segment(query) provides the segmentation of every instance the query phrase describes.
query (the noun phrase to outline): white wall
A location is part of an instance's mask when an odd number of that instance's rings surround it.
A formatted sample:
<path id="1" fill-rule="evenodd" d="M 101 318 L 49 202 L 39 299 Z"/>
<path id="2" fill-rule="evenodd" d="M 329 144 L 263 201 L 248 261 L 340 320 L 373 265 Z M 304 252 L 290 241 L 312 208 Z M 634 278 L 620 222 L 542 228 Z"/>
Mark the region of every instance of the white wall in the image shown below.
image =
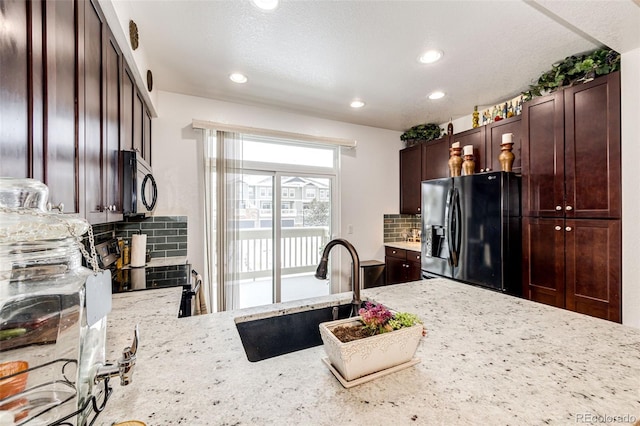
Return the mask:
<path id="1" fill-rule="evenodd" d="M 197 119 L 237 125 L 315 135 L 358 140 L 357 148 L 343 151 L 341 158 L 341 177 L 339 190 L 341 195 L 341 222 L 339 235 L 353 243 L 362 260 L 375 259 L 384 260 L 383 235 L 383 214 L 388 213 L 397 213 L 399 209 L 399 163 L 398 150 L 403 147 L 398 132 L 328 120 L 266 108 L 249 106 L 160 91 L 157 95 L 158 118 L 153 121 L 152 165 L 159 189 L 159 198 L 155 215 L 184 215 L 188 217 L 188 259 L 196 270 L 203 270 L 203 193 L 200 175 L 202 166 L 198 153 L 198 133 L 190 128 L 192 120 Z M 349 266 L 343 264 L 343 279 L 348 279 Z M 353 234 L 347 234 L 347 225 L 353 225 Z"/>
<path id="2" fill-rule="evenodd" d="M 640 156 L 640 48 L 622 54 L 621 63 L 621 83 L 622 99 L 621 103 L 622 139 L 622 235 L 622 302 L 623 324 L 640 328 L 640 262 L 638 258 L 640 251 L 640 198 L 637 194 L 639 181 L 637 161 Z"/>

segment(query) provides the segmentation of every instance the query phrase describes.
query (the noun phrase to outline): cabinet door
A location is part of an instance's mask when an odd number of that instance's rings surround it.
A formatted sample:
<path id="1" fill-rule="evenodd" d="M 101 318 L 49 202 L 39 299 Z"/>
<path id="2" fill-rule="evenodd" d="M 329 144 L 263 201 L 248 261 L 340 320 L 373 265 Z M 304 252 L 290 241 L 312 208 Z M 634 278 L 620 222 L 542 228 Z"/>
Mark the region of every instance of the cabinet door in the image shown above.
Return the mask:
<path id="1" fill-rule="evenodd" d="M 522 207 L 524 216 L 564 217 L 564 129 L 563 92 L 559 91 L 551 95 L 538 98 L 524 104 L 523 108 L 522 123 L 523 134 L 522 141 Z"/>
<path id="2" fill-rule="evenodd" d="M 102 149 L 103 143 L 102 118 L 103 92 L 102 88 L 103 42 L 103 22 L 93 2 L 83 2 L 84 10 L 84 108 L 84 166 L 85 174 L 84 191 L 85 216 L 90 223 L 99 223 L 104 222 L 105 215 L 103 207 L 103 186 Z"/>
<path id="3" fill-rule="evenodd" d="M 105 180 L 104 185 L 105 196 L 104 203 L 107 207 L 107 215 L 106 220 L 109 222 L 122 220 L 122 206 L 120 192 L 119 163 L 120 135 L 120 125 L 121 121 L 120 112 L 121 101 L 120 96 L 120 89 L 121 55 L 113 37 L 107 37 L 105 42 L 106 46 L 105 53 L 105 113 L 104 158 L 103 163 Z"/>
<path id="4" fill-rule="evenodd" d="M 147 163 L 151 166 L 151 117 L 148 110 L 145 107 L 143 117 L 143 156 Z"/>
<path id="5" fill-rule="evenodd" d="M 435 141 L 427 142 L 424 147 L 422 170 L 422 180 L 427 180 L 432 179 L 449 177 L 449 170 L 448 166 L 449 154 L 449 138 L 446 136 Z"/>
<path id="6" fill-rule="evenodd" d="M 46 89 L 44 107 L 44 143 L 46 155 L 44 163 L 44 180 L 49 188 L 49 201 L 55 205 L 63 204 L 65 213 L 79 213 L 78 184 L 78 140 L 76 132 L 77 117 L 76 104 L 77 81 L 76 28 L 76 3 L 72 0 L 59 0 L 44 3 L 46 51 L 45 74 Z"/>
<path id="7" fill-rule="evenodd" d="M 407 262 L 407 269 L 406 282 L 417 281 L 421 279 L 421 264 L 416 262 Z"/>
<path id="8" fill-rule="evenodd" d="M 513 133 L 513 141 L 512 152 L 515 157 L 512 167 L 512 171 L 516 173 L 521 173 L 521 155 L 522 140 L 521 128 L 522 121 L 521 116 L 516 116 L 489 124 L 486 130 L 486 158 L 485 167 L 491 170 L 497 171 L 502 170 L 498 158 L 501 152 L 502 135 L 508 133 Z"/>
<path id="9" fill-rule="evenodd" d="M 481 127 L 456 134 L 451 138 L 451 142 L 460 142 L 461 147 L 469 145 L 473 145 L 473 159 L 475 163 L 475 173 L 483 171 L 489 166 L 486 165 L 485 148 L 485 126 L 481 126 Z"/>
<path id="10" fill-rule="evenodd" d="M 523 222 L 523 296 L 531 300 L 558 307 L 565 307 L 565 287 L 564 240 L 565 236 L 564 225 L 564 220 L 551 218 L 547 219 L 524 217 Z"/>
<path id="11" fill-rule="evenodd" d="M 143 152 L 143 126 L 144 104 L 138 93 L 134 91 L 133 100 L 133 149 L 138 151 L 142 156 Z"/>
<path id="12" fill-rule="evenodd" d="M 400 213 L 405 214 L 416 214 L 420 213 L 421 205 L 422 155 L 422 144 L 418 144 L 400 151 Z"/>
<path id="13" fill-rule="evenodd" d="M 30 96 L 28 84 L 29 73 L 28 42 L 27 30 L 30 25 L 29 7 L 30 3 L 25 1 L 13 2 L 7 2 L 3 1 L 1 7 L 3 25 L 10 25 L 11 31 L 0 30 L 0 106 L 0 176 L 22 178 L 31 177 L 29 154 L 29 133 L 30 121 L 28 100 Z"/>
<path id="14" fill-rule="evenodd" d="M 126 66 L 124 70 L 122 81 L 122 133 L 121 131 L 122 140 L 121 149 L 129 150 L 133 150 L 133 118 L 134 100 L 135 92 L 134 87 L 134 82 Z"/>
<path id="15" fill-rule="evenodd" d="M 406 282 L 421 280 L 421 252 L 407 251 L 406 256 L 407 256 L 406 269 Z"/>
<path id="16" fill-rule="evenodd" d="M 392 257 L 385 257 L 386 268 L 385 266 L 386 274 L 386 280 L 387 284 L 394 284 L 406 282 L 406 278 L 407 274 L 405 265 L 407 264 L 405 260 Z"/>
<path id="17" fill-rule="evenodd" d="M 572 87 L 564 91 L 565 117 L 565 138 L 566 216 L 578 218 L 621 218 L 621 166 L 620 143 L 620 90 L 619 71 L 588 83 Z"/>
<path id="18" fill-rule="evenodd" d="M 621 323 L 621 231 L 620 220 L 589 220 L 577 219 L 566 221 L 565 231 L 566 237 L 566 307 L 571 310 L 593 316 Z"/>

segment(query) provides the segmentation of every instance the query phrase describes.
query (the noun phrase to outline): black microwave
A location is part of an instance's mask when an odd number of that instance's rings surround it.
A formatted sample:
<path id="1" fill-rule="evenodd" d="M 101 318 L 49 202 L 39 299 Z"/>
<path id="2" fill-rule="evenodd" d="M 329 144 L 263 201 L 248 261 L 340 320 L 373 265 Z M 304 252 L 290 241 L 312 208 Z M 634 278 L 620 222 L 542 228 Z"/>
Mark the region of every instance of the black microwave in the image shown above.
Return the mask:
<path id="1" fill-rule="evenodd" d="M 125 150 L 121 151 L 122 179 L 122 194 L 123 216 L 147 216 L 152 214 L 155 208 L 157 200 L 157 186 L 150 165 L 144 161 L 139 152 Z"/>

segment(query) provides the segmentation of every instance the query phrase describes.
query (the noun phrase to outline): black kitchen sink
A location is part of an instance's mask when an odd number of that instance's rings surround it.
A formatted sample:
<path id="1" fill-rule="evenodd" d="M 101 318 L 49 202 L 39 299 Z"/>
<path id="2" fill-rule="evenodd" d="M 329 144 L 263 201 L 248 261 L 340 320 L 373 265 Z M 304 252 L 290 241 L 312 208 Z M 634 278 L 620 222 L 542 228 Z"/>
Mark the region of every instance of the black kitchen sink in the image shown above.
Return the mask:
<path id="1" fill-rule="evenodd" d="M 236 318 L 236 326 L 249 361 L 254 362 L 317 346 L 322 344 L 319 329 L 320 323 L 334 320 L 334 308 L 338 309 L 337 319 L 350 318 L 352 304 L 342 304 L 288 314 L 274 316 L 255 320 L 245 321 Z"/>

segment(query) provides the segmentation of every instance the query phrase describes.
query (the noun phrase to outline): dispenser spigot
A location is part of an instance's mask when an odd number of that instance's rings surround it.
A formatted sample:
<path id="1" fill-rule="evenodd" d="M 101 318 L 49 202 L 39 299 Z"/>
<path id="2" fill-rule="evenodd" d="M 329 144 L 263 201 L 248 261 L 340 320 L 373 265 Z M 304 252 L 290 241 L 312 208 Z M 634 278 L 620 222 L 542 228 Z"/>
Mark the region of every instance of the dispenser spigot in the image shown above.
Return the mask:
<path id="1" fill-rule="evenodd" d="M 136 355 L 139 341 L 139 329 L 137 324 L 134 330 L 134 337 L 131 345 L 124 348 L 122 357 L 117 362 L 117 364 L 107 364 L 98 368 L 95 381 L 96 383 L 107 378 L 118 376 L 120 377 L 120 386 L 126 386 L 132 382 L 134 367 L 137 359 Z"/>

